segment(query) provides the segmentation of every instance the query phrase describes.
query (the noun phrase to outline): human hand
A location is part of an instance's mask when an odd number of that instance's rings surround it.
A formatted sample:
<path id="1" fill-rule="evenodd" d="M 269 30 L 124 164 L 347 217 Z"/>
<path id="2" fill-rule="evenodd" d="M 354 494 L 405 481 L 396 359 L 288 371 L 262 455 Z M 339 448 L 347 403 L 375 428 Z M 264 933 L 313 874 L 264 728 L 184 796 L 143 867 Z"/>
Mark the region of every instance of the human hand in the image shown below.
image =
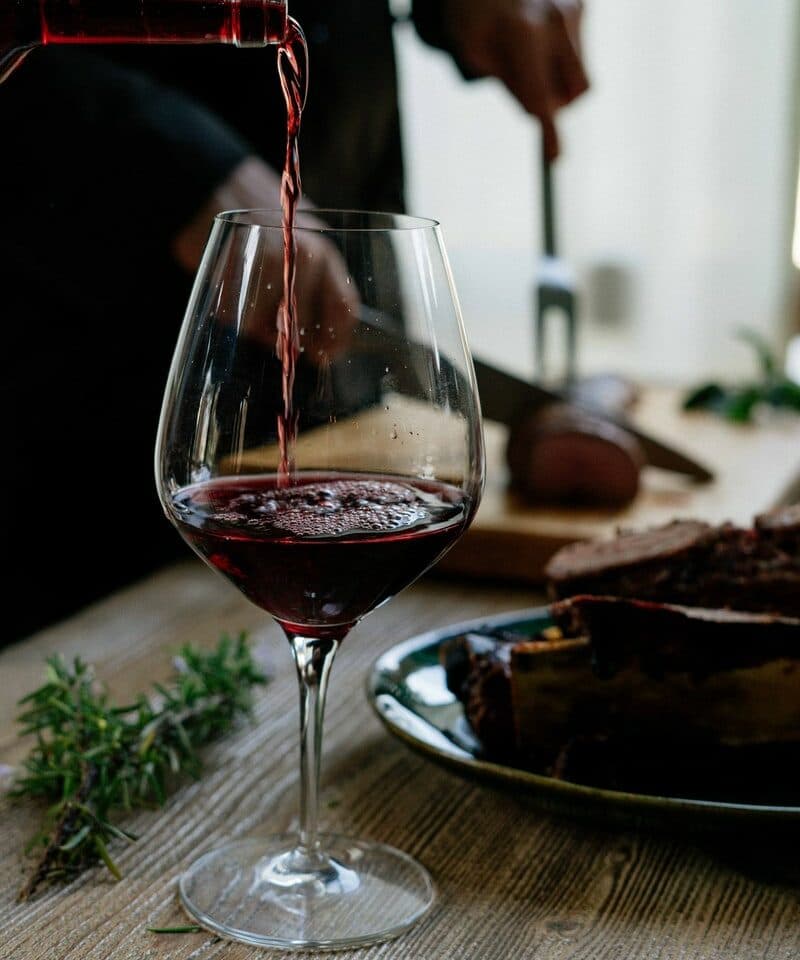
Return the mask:
<path id="1" fill-rule="evenodd" d="M 317 366 L 322 366 L 344 350 L 358 318 L 359 295 L 348 279 L 348 272 L 341 256 L 333 243 L 313 230 L 296 231 L 296 258 L 295 297 L 299 326 L 297 347 Z M 195 217 L 185 225 L 173 241 L 173 255 L 187 272 L 194 274 L 198 268 L 214 217 L 222 210 L 253 209 L 280 210 L 280 177 L 259 158 L 249 157 L 236 167 L 227 180 L 217 188 Z M 275 231 L 266 236 L 264 247 L 260 249 L 258 296 L 249 313 L 253 337 L 273 348 L 278 335 L 287 336 L 286 312 L 282 305 L 284 248 L 281 231 Z M 296 225 L 311 228 L 322 224 L 309 203 L 304 201 L 296 219 Z M 220 313 L 225 314 L 224 302 L 219 304 Z"/>
<path id="2" fill-rule="evenodd" d="M 581 0 L 444 0 L 449 34 L 457 55 L 466 68 L 479 76 L 492 76 L 501 80 L 527 111 L 541 121 L 545 157 L 552 162 L 561 151 L 555 124 L 556 112 L 583 94 L 589 86 L 582 58 L 580 32 L 583 7 Z"/>

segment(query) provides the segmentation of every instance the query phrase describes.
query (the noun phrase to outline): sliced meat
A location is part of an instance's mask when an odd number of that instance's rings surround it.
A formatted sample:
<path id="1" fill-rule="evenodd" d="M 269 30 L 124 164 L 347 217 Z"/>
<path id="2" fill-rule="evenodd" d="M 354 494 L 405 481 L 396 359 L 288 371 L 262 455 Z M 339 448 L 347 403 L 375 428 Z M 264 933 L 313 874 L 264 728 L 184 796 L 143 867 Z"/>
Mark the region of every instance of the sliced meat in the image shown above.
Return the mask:
<path id="1" fill-rule="evenodd" d="M 646 459 L 640 444 L 631 434 L 607 420 L 567 404 L 554 404 L 539 411 L 510 430 L 506 454 L 513 488 L 530 502 L 543 503 L 619 507 L 632 501 L 639 491 L 640 475 Z"/>
<path id="2" fill-rule="evenodd" d="M 729 523 L 713 526 L 696 520 L 676 520 L 662 526 L 638 532 L 622 532 L 612 539 L 570 544 L 554 554 L 544 570 L 551 598 L 558 599 L 580 594 L 625 597 L 679 605 L 726 608 L 800 616 L 800 508 L 792 508 L 758 516 L 752 528 L 741 528 Z"/>

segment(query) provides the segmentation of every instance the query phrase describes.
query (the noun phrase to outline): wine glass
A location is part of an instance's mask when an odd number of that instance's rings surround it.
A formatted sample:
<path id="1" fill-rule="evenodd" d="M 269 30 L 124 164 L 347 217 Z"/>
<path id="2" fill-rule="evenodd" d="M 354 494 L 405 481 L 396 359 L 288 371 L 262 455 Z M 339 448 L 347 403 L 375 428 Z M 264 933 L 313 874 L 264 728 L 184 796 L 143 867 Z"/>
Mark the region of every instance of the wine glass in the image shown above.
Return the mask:
<path id="1" fill-rule="evenodd" d="M 436 221 L 386 213 L 324 210 L 302 215 L 285 231 L 280 211 L 240 210 L 217 215 L 193 287 L 165 391 L 156 447 L 157 488 L 166 515 L 195 552 L 280 624 L 289 642 L 299 681 L 300 757 L 299 831 L 232 842 L 199 858 L 180 879 L 184 908 L 205 927 L 234 940 L 287 949 L 352 947 L 395 937 L 422 917 L 433 903 L 434 887 L 425 868 L 389 845 L 318 833 L 318 796 L 324 704 L 331 665 L 339 644 L 360 620 L 431 568 L 467 529 L 479 504 L 484 478 L 483 434 L 473 368 L 440 228 Z"/>

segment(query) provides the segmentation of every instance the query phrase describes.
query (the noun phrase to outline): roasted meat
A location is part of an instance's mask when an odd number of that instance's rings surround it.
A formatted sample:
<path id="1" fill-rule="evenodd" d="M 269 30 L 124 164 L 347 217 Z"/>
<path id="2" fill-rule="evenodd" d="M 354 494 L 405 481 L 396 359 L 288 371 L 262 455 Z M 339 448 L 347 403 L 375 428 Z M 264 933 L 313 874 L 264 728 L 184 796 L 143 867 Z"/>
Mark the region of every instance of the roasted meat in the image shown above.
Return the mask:
<path id="1" fill-rule="evenodd" d="M 759 515 L 751 528 L 741 528 L 729 523 L 713 526 L 696 520 L 676 520 L 663 526 L 635 532 L 622 532 L 613 539 L 575 543 L 562 548 L 551 558 L 544 572 L 552 599 L 587 594 L 633 598 L 680 605 L 774 613 L 800 617 L 800 505 Z"/>

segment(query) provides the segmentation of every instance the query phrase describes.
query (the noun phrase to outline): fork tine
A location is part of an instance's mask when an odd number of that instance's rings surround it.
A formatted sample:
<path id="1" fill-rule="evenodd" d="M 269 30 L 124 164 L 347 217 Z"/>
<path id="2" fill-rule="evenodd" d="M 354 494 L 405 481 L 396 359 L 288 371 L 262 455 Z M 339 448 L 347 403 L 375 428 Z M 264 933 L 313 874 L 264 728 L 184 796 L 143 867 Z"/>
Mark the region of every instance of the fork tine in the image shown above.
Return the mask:
<path id="1" fill-rule="evenodd" d="M 558 257 L 542 257 L 539 262 L 536 295 L 535 344 L 537 374 L 540 380 L 547 377 L 547 328 L 553 312 L 558 311 L 562 316 L 564 324 L 565 342 L 565 365 L 564 378 L 568 382 L 572 382 L 576 375 L 577 333 L 577 297 L 571 273 L 566 263 Z"/>
<path id="2" fill-rule="evenodd" d="M 536 367 L 539 379 L 544 379 L 547 373 L 546 354 L 546 327 L 550 313 L 554 308 L 564 313 L 566 355 L 564 378 L 569 384 L 574 381 L 576 373 L 577 333 L 577 307 L 574 281 L 570 270 L 556 251 L 555 204 L 551 162 L 545 156 L 542 142 L 541 173 L 544 253 L 539 262 L 536 296 L 535 345 Z"/>

